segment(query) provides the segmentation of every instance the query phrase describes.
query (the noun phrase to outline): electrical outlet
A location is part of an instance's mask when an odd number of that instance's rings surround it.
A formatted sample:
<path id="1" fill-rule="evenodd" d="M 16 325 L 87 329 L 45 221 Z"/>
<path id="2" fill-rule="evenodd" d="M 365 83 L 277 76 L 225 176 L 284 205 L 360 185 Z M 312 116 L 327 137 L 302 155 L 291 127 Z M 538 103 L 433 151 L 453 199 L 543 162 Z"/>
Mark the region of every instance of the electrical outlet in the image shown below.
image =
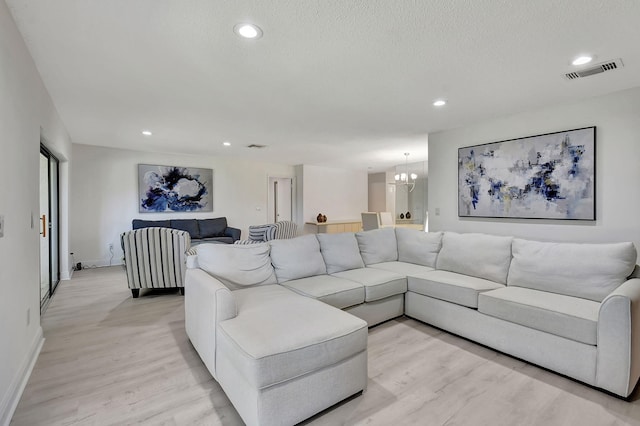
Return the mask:
<path id="1" fill-rule="evenodd" d="M 113 243 L 109 243 L 108 246 L 109 251 L 113 251 L 114 247 Z"/>
<path id="2" fill-rule="evenodd" d="M 440 208 L 436 208 L 435 211 L 435 215 L 438 216 L 440 215 Z"/>

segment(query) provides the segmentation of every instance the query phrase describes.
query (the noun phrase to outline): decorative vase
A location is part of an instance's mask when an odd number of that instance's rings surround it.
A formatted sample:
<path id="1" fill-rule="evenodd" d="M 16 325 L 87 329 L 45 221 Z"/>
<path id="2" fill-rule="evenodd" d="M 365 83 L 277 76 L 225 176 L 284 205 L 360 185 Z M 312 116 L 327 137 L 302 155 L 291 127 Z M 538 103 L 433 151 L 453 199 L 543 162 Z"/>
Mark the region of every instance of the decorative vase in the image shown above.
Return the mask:
<path id="1" fill-rule="evenodd" d="M 323 215 L 322 218 L 322 222 L 327 222 L 327 218 L 326 215 Z"/>
<path id="2" fill-rule="evenodd" d="M 320 213 L 319 213 L 316 219 L 318 223 L 322 223 L 323 221 L 323 215 Z"/>
<path id="3" fill-rule="evenodd" d="M 405 217 L 403 213 L 400 214 L 400 219 L 404 219 Z"/>
<path id="4" fill-rule="evenodd" d="M 409 212 L 407 212 L 405 216 L 406 219 L 410 219 L 411 217 L 411 213 Z"/>

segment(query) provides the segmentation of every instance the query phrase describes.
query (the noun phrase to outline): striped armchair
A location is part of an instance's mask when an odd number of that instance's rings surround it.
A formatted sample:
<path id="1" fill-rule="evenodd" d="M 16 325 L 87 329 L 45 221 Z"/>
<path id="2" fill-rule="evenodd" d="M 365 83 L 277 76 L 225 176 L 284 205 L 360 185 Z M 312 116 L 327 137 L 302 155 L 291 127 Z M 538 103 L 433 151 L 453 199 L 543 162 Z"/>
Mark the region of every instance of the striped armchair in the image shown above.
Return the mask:
<path id="1" fill-rule="evenodd" d="M 188 232 L 169 228 L 152 227 L 123 232 L 121 236 L 121 243 L 124 253 L 124 259 L 127 275 L 128 285 L 131 290 L 133 298 L 137 298 L 141 288 L 179 288 L 181 293 L 184 294 L 184 279 L 186 271 L 186 253 L 190 248 L 191 239 Z"/>
<path id="2" fill-rule="evenodd" d="M 247 240 L 236 241 L 235 244 L 248 244 L 268 241 L 276 239 L 289 239 L 297 236 L 297 223 L 290 221 L 282 221 L 271 224 L 249 226 L 249 239 Z"/>

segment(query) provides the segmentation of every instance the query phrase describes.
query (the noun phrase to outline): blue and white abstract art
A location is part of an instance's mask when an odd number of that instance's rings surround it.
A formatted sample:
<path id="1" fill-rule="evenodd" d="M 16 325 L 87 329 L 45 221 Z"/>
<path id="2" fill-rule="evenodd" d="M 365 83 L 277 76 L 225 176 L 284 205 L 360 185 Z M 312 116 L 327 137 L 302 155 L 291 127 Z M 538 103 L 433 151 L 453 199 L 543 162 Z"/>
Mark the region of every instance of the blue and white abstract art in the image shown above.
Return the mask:
<path id="1" fill-rule="evenodd" d="M 140 213 L 149 212 L 213 212 L 213 169 L 192 168 L 172 166 L 150 165 L 138 164 L 139 188 L 139 209 Z"/>
<path id="2" fill-rule="evenodd" d="M 462 148 L 458 149 L 458 209 L 460 217 L 595 220 L 595 127 L 578 129 Z"/>

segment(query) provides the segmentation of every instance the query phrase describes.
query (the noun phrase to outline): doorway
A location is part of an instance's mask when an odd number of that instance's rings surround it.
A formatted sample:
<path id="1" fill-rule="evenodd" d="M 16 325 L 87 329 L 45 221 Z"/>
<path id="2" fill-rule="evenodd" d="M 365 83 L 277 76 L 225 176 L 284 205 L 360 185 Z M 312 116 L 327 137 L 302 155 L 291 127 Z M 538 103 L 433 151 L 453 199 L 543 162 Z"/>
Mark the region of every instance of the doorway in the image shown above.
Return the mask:
<path id="1" fill-rule="evenodd" d="M 59 282 L 60 275 L 59 264 L 59 160 L 41 143 L 40 156 L 39 211 L 40 255 L 40 299 L 41 313 L 44 312 Z"/>
<path id="2" fill-rule="evenodd" d="M 285 178 L 269 177 L 268 204 L 268 210 L 267 219 L 269 223 L 274 223 L 280 221 L 291 221 L 293 214 L 293 195 L 293 178 Z"/>

